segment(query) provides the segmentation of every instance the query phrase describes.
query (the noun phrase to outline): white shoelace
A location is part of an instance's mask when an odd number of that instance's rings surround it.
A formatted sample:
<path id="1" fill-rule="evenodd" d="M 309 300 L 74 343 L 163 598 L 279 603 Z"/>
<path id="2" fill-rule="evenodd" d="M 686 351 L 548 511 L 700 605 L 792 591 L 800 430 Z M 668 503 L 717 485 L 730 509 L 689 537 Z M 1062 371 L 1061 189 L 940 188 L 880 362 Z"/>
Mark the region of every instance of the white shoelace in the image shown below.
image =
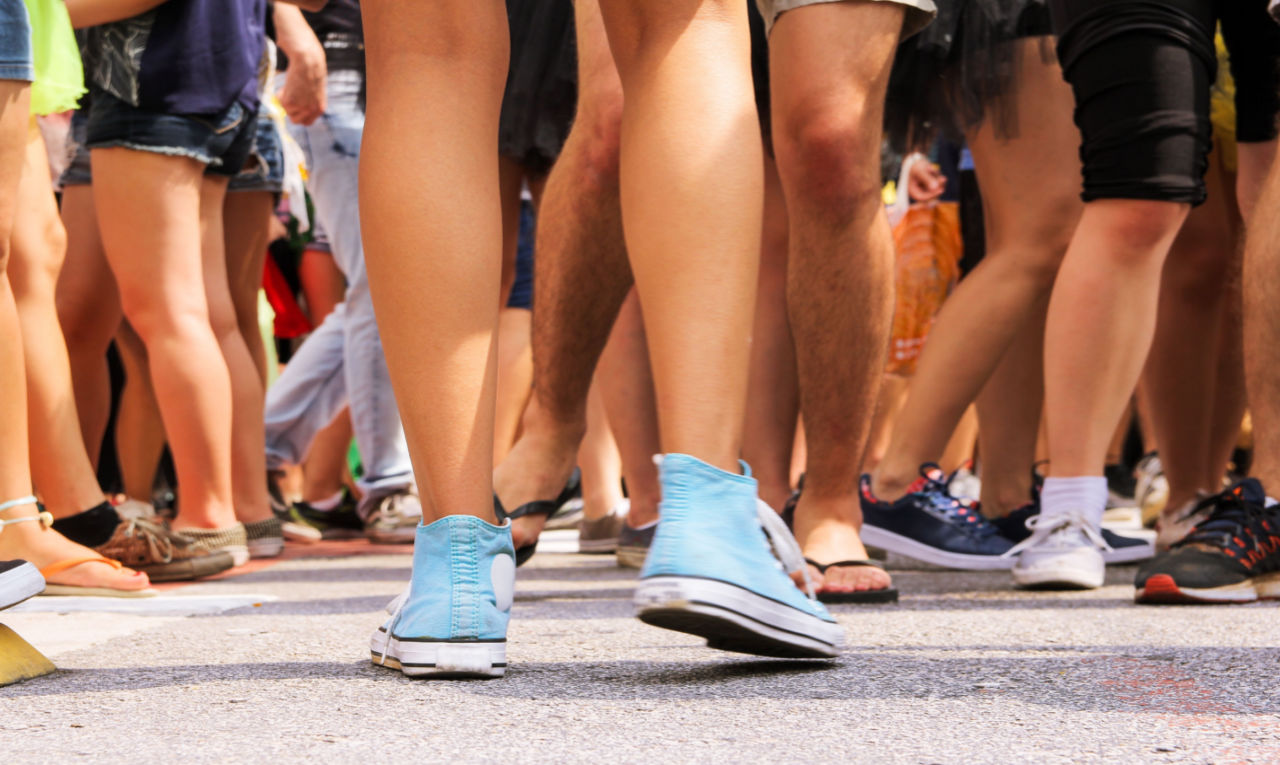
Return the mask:
<path id="1" fill-rule="evenodd" d="M 758 518 L 775 555 L 788 575 L 800 572 L 804 583 L 804 590 L 810 599 L 817 599 L 802 550 L 780 515 L 762 500 L 757 499 Z"/>
<path id="2" fill-rule="evenodd" d="M 1056 534 L 1064 534 L 1078 529 L 1091 542 L 1099 548 L 1108 551 L 1113 550 L 1101 534 L 1080 511 L 1072 511 L 1050 517 L 1040 514 L 1028 519 L 1025 526 L 1033 532 L 1031 536 L 1016 545 L 1001 556 L 1004 557 L 1013 557 L 1025 550 L 1034 546 Z"/>
<path id="3" fill-rule="evenodd" d="M 386 629 L 386 642 L 377 664 L 384 667 L 390 648 L 390 642 L 398 621 L 408 599 L 409 589 L 407 586 L 404 591 L 388 603 L 385 609 L 391 617 Z"/>

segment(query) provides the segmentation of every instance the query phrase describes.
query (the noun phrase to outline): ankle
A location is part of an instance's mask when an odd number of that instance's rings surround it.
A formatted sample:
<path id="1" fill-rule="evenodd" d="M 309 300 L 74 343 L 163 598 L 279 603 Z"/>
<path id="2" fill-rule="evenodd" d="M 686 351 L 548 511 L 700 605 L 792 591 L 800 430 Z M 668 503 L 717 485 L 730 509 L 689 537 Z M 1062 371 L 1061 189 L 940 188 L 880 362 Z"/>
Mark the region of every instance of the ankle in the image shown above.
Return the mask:
<path id="1" fill-rule="evenodd" d="M 1004 487 L 991 487 L 988 491 L 988 485 L 984 483 L 980 503 L 982 514 L 988 518 L 1002 518 L 1014 511 L 1026 505 L 1030 500 L 1030 492 L 1017 487 L 1010 488 Z"/>
<path id="2" fill-rule="evenodd" d="M 553 445 L 576 454 L 578 447 L 585 436 L 587 429 L 585 410 L 579 413 L 555 415 L 546 407 L 534 404 L 529 407 L 522 422 L 523 430 L 520 440 L 531 437 L 541 443 Z"/>
<path id="3" fill-rule="evenodd" d="M 859 497 L 855 494 L 820 497 L 809 493 L 803 493 L 797 504 L 795 521 L 797 528 L 801 526 L 812 527 L 834 523 L 848 525 L 856 527 L 861 525 L 861 513 Z"/>
<path id="4" fill-rule="evenodd" d="M 655 522 L 659 520 L 658 501 L 656 495 L 641 495 L 633 493 L 630 498 L 630 507 L 627 518 L 627 523 L 633 528 L 638 528 Z"/>
<path id="5" fill-rule="evenodd" d="M 871 475 L 871 489 L 874 496 L 880 500 L 890 502 L 895 501 L 905 495 L 914 478 L 900 474 L 888 472 L 885 468 L 886 463 L 882 462 L 879 470 Z"/>
<path id="6" fill-rule="evenodd" d="M 622 502 L 623 498 L 620 491 L 593 491 L 583 493 L 583 517 L 588 520 L 598 520 L 607 516 Z"/>

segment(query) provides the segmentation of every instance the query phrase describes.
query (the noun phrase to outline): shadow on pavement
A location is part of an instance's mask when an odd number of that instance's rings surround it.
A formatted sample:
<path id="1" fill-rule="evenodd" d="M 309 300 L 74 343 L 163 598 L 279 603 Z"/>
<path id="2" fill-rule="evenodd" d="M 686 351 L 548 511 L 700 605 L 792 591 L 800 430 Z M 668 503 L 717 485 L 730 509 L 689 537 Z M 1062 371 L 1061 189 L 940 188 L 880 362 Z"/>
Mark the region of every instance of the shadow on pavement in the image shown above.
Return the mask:
<path id="1" fill-rule="evenodd" d="M 368 660 L 255 662 L 61 671 L 48 677 L 4 689 L 4 696 L 33 697 L 75 694 L 100 694 L 120 691 L 308 679 L 365 683 L 397 683 L 414 686 L 417 693 L 453 695 L 460 691 L 482 697 L 503 699 L 503 706 L 558 700 L 651 701 L 686 701 L 699 699 L 858 700 L 932 700 L 1013 701 L 1069 711 L 1135 712 L 1184 716 L 1274 715 L 1271 674 L 1264 670 L 1280 664 L 1280 649 L 1229 649 L 1213 646 L 1176 647 L 1118 646 L 1087 648 L 1047 646 L 997 650 L 996 656 L 947 656 L 948 647 L 848 650 L 837 662 L 764 660 L 710 652 L 684 645 L 672 647 L 672 652 L 699 657 L 691 660 L 643 661 L 632 660 L 551 662 L 520 661 L 517 649 L 506 678 L 489 682 L 458 683 L 411 680 L 393 671 L 373 666 Z M 991 650 L 987 647 L 964 647 L 965 652 Z"/>

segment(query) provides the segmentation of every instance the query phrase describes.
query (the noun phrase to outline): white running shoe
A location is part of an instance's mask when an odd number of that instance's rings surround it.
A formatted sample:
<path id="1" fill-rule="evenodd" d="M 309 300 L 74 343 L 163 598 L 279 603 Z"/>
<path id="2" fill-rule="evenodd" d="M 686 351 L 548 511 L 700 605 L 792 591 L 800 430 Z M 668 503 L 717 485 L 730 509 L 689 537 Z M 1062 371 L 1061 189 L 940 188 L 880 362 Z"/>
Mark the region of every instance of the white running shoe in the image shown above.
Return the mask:
<path id="1" fill-rule="evenodd" d="M 1052 517 L 1038 516 L 1027 522 L 1033 532 L 1031 536 L 1011 549 L 1006 555 L 1018 557 L 1011 571 L 1015 584 L 1021 587 L 1044 589 L 1093 589 L 1101 586 L 1105 578 L 1105 564 L 1103 553 L 1111 549 L 1102 536 L 1099 528 L 1095 527 L 1078 511 Z"/>

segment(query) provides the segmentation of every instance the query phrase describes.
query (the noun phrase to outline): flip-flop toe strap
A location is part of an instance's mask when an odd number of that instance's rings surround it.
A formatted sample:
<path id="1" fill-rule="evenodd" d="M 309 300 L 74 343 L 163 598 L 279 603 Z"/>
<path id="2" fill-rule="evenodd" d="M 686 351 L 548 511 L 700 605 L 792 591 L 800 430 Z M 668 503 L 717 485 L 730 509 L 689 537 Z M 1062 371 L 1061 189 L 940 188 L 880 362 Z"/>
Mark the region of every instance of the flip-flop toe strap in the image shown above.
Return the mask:
<path id="1" fill-rule="evenodd" d="M 883 565 L 877 561 L 868 559 L 852 560 L 846 560 L 823 564 L 806 557 L 806 562 L 810 565 L 818 569 L 820 573 L 825 574 L 829 568 L 852 567 L 869 567 L 883 569 Z"/>
<path id="2" fill-rule="evenodd" d="M 123 568 L 123 564 L 119 561 L 99 556 L 94 557 L 86 557 L 63 560 L 40 569 L 40 573 L 47 579 L 50 577 L 79 565 L 92 562 L 107 564 L 112 568 L 118 570 Z"/>

